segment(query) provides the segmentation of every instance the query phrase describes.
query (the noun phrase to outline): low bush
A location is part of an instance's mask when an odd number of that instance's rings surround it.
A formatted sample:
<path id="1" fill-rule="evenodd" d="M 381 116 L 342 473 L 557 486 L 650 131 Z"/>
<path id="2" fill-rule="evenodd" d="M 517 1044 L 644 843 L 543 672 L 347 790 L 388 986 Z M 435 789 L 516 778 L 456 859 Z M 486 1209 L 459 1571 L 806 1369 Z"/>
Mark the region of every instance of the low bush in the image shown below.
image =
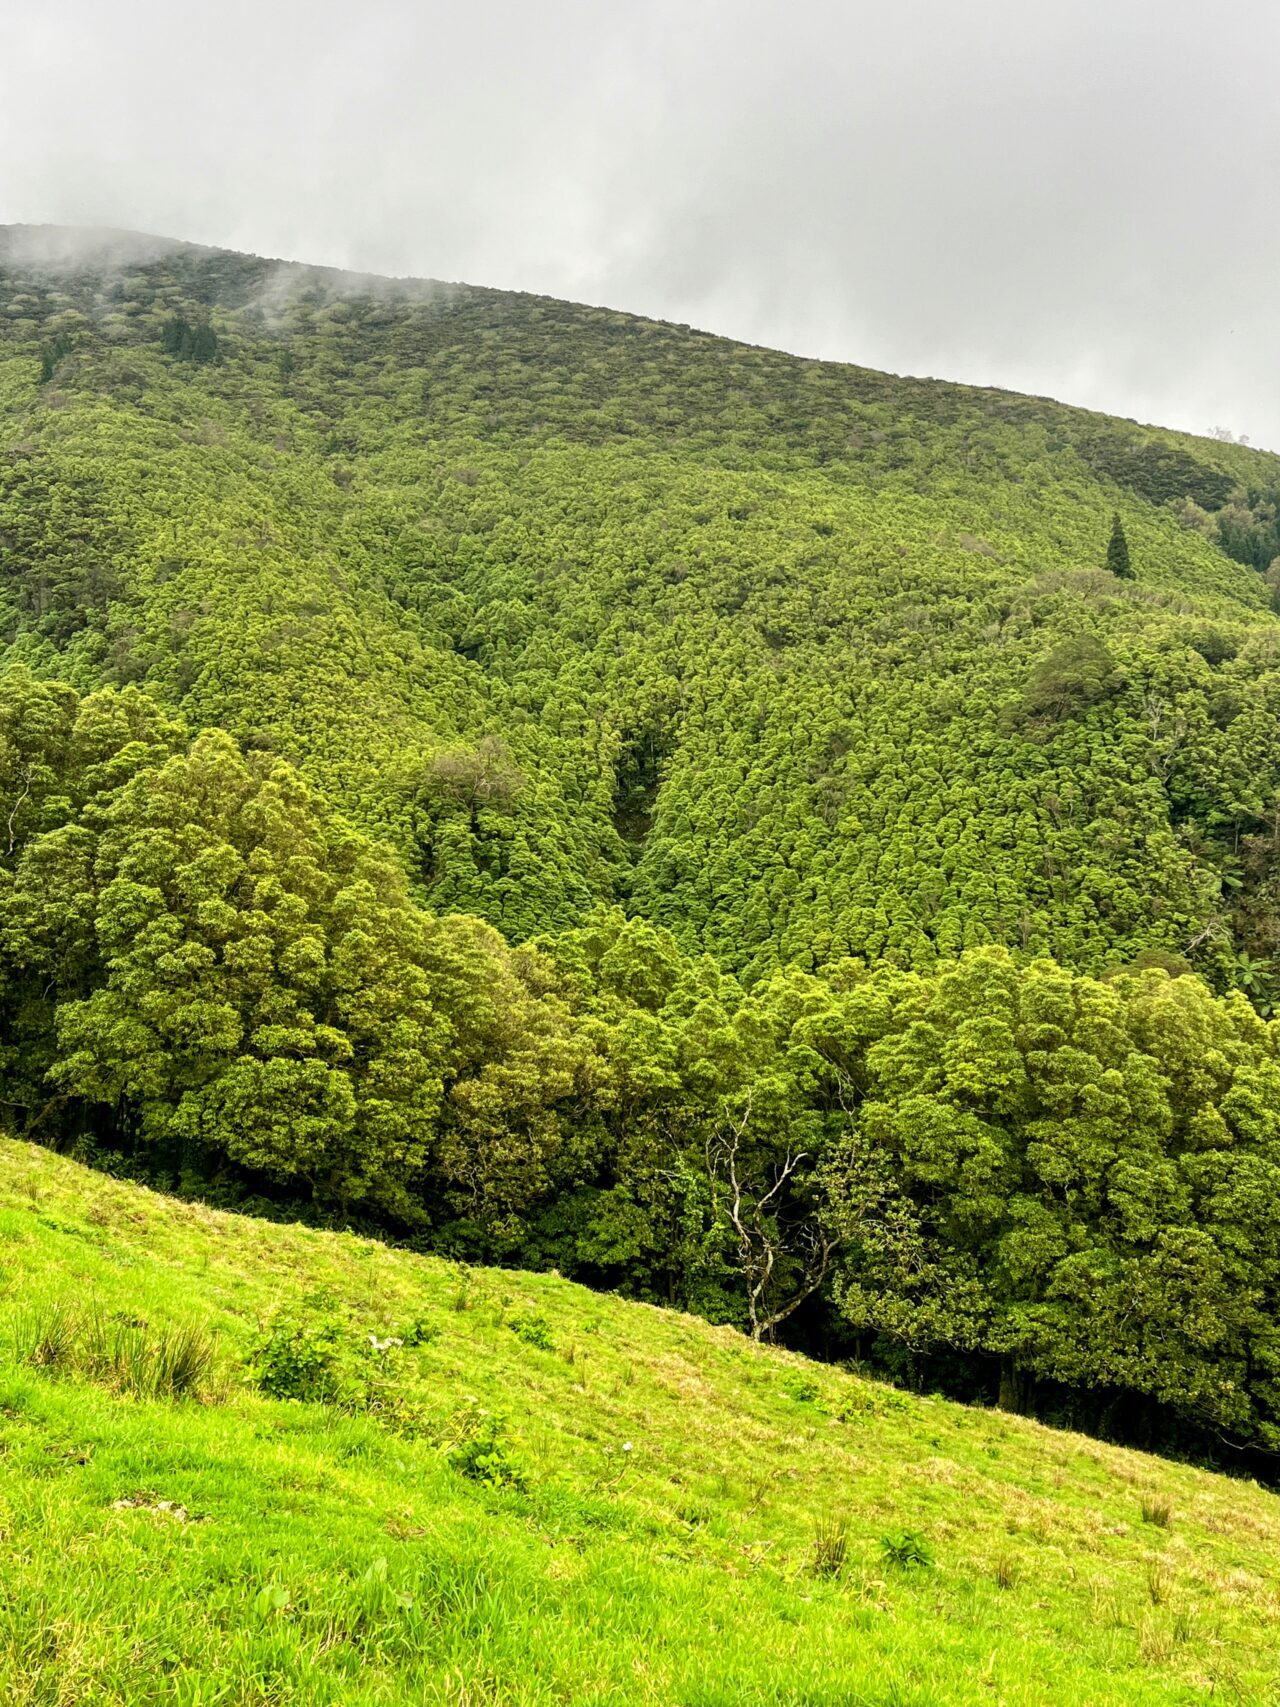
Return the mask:
<path id="1" fill-rule="evenodd" d="M 498 1419 L 488 1413 L 477 1413 L 464 1437 L 446 1451 L 446 1458 L 451 1467 L 467 1479 L 491 1489 L 521 1491 L 527 1487 L 528 1477 L 526 1469 L 508 1441 Z"/>
<path id="2" fill-rule="evenodd" d="M 534 1313 L 523 1313 L 512 1317 L 507 1324 L 513 1333 L 524 1343 L 542 1350 L 552 1351 L 556 1348 L 550 1325 L 543 1315 Z"/>
<path id="3" fill-rule="evenodd" d="M 344 1375 L 341 1362 L 342 1328 L 331 1320 L 307 1324 L 280 1317 L 263 1328 L 252 1346 L 249 1368 L 252 1379 L 262 1391 L 276 1398 L 332 1403 L 351 1396 L 351 1383 Z"/>

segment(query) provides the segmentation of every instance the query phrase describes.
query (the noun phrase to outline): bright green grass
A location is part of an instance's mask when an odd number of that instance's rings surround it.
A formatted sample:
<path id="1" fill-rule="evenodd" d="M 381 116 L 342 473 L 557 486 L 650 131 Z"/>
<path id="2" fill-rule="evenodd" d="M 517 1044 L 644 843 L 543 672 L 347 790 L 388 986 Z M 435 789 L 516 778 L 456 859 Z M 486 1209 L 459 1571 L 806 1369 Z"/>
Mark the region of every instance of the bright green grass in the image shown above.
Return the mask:
<path id="1" fill-rule="evenodd" d="M 1264 1490 L 1001 1415 L 910 1397 L 679 1316 L 591 1293 L 553 1277 L 457 1270 L 368 1242 L 221 1215 L 109 1180 L 36 1148 L 0 1140 L 0 1698 L 7 1707 L 221 1703 L 686 1704 L 1150 1703 L 1269 1700 L 1280 1672 L 1280 1502 Z M 257 1326 L 281 1308 L 341 1319 L 354 1342 L 423 1314 L 440 1329 L 430 1344 L 399 1352 L 399 1384 L 425 1420 L 416 1438 L 337 1407 L 266 1399 L 249 1388 L 242 1363 Z M 14 1359 L 25 1328 L 58 1301 L 85 1311 L 90 1302 L 161 1334 L 167 1324 L 198 1324 L 218 1350 L 200 1398 L 164 1402 L 130 1396 L 117 1380 L 52 1376 Z M 473 1405 L 501 1414 L 530 1478 L 525 1493 L 482 1488 L 449 1466 L 439 1446 Z M 888 1562 L 880 1542 L 906 1531 L 923 1535 L 934 1563 L 913 1568 Z M 837 1576 L 814 1570 L 818 1533 L 847 1525 L 847 1554 Z M 541 1316 L 554 1349 L 528 1344 L 511 1322 Z"/>

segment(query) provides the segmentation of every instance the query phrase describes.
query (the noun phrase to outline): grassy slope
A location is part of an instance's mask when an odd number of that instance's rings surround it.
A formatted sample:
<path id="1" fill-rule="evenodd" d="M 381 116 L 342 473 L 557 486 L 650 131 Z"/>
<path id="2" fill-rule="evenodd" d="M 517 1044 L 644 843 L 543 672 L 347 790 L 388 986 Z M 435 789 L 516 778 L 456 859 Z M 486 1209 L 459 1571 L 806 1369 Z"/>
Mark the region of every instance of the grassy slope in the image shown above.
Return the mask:
<path id="1" fill-rule="evenodd" d="M 1000 1415 L 903 1395 L 677 1315 L 592 1294 L 552 1276 L 472 1273 L 352 1238 L 257 1223 L 158 1197 L 30 1147 L 0 1140 L 0 1697 L 7 1703 L 531 1703 L 557 1702 L 748 1703 L 1163 1702 L 1264 1699 L 1280 1672 L 1280 1503 L 1260 1489 Z M 442 1329 L 432 1344 L 402 1353 L 404 1382 L 445 1434 L 472 1402 L 504 1414 L 531 1473 L 526 1493 L 483 1490 L 449 1467 L 431 1436 L 407 1439 L 368 1417 L 263 1397 L 248 1389 L 239 1365 L 255 1324 L 281 1307 L 322 1309 L 348 1322 L 353 1339 L 425 1311 Z M 152 1323 L 196 1319 L 216 1336 L 222 1368 L 205 1402 L 147 1403 L 15 1364 L 16 1320 L 43 1302 L 89 1298 Z M 830 1518 L 848 1519 L 848 1561 L 834 1580 L 812 1572 L 815 1533 Z M 905 1529 L 924 1534 L 936 1558 L 929 1569 L 886 1565 L 878 1542 Z M 509 1324 L 530 1308 L 548 1320 L 554 1351 L 523 1344 Z M 1143 1518 L 1162 1499 L 1172 1511 L 1167 1526 Z"/>

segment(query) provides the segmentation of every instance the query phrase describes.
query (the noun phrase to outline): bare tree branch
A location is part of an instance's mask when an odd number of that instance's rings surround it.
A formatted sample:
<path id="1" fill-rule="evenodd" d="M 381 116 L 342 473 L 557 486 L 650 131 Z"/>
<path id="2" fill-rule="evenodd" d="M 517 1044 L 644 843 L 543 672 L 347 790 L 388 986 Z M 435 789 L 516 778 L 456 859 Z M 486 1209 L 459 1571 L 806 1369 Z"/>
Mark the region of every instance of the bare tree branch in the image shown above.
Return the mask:
<path id="1" fill-rule="evenodd" d="M 713 1129 L 706 1142 L 706 1170 L 713 1185 L 722 1184 L 727 1194 L 726 1214 L 737 1241 L 744 1281 L 751 1337 L 757 1341 L 765 1338 L 823 1284 L 840 1239 L 813 1221 L 792 1232 L 774 1214 L 785 1188 L 809 1153 L 789 1151 L 767 1178 L 752 1175 L 744 1144 L 751 1117 L 750 1096 L 739 1120 L 727 1120 Z M 785 1260 L 790 1266 L 800 1265 L 798 1281 L 782 1298 L 771 1297 L 780 1263 Z"/>
<path id="2" fill-rule="evenodd" d="M 8 816 L 7 824 L 8 838 L 7 853 L 12 854 L 14 850 L 16 838 L 16 820 L 19 810 L 30 793 L 32 772 L 29 765 L 23 774 L 23 786 Z"/>

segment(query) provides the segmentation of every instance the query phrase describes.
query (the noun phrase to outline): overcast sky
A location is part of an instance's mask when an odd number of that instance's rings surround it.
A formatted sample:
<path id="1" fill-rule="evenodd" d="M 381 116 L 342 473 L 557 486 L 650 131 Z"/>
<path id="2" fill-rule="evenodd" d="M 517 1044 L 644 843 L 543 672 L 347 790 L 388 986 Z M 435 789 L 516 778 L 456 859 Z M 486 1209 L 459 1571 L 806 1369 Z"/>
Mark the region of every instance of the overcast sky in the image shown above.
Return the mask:
<path id="1" fill-rule="evenodd" d="M 549 0 L 202 0 L 45 0 L 6 7 L 0 51 L 0 220 L 117 225 L 302 260 L 534 290 L 656 315 L 792 350 L 904 372 L 999 384 L 1203 432 L 1219 426 L 1280 450 L 1280 0 Z"/>

